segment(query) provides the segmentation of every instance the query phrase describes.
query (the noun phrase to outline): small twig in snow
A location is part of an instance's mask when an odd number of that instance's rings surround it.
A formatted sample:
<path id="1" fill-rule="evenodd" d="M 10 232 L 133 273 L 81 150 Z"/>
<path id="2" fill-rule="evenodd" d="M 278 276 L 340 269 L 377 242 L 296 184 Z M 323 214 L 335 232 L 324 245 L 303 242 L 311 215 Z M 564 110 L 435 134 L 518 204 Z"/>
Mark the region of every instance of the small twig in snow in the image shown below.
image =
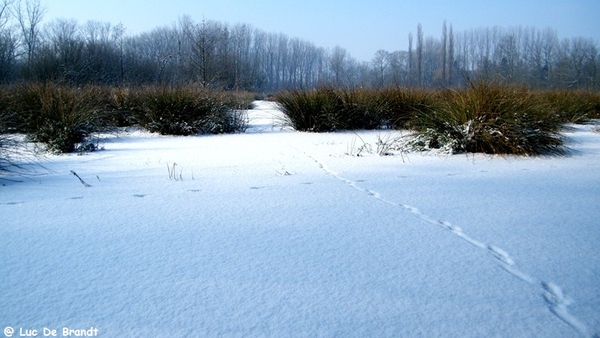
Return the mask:
<path id="1" fill-rule="evenodd" d="M 85 182 L 77 173 L 72 170 L 69 171 L 73 174 L 73 175 L 77 177 L 84 186 L 85 187 L 91 187 L 91 185 Z"/>

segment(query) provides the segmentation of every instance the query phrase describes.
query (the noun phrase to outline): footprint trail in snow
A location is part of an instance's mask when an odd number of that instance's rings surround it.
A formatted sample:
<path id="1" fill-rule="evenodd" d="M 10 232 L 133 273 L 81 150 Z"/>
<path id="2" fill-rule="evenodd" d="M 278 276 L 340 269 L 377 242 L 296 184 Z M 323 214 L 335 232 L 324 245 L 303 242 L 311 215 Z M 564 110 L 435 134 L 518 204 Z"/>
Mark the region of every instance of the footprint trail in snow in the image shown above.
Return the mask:
<path id="1" fill-rule="evenodd" d="M 496 260 L 501 268 L 512 275 L 531 285 L 538 285 L 543 289 L 542 292 L 548 304 L 550 311 L 560 319 L 569 325 L 583 337 L 592 337 L 585 324 L 575 317 L 569 312 L 568 307 L 573 301 L 564 294 L 563 290 L 557 285 L 553 283 L 539 280 L 527 274 L 519 269 L 509 253 L 498 247 L 486 244 L 471 237 L 464 233 L 460 227 L 452 225 L 450 222 L 436 219 L 424 214 L 417 208 L 413 206 L 394 202 L 385 198 L 378 192 L 360 187 L 357 182 L 344 178 L 330 168 L 323 162 L 311 155 L 298 149 L 294 148 L 297 151 L 302 153 L 313 161 L 327 174 L 341 181 L 356 190 L 365 193 L 378 200 L 391 206 L 398 207 L 420 219 L 432 225 L 438 226 L 478 248 L 484 250 L 492 257 Z M 598 334 L 593 337 L 600 337 Z"/>

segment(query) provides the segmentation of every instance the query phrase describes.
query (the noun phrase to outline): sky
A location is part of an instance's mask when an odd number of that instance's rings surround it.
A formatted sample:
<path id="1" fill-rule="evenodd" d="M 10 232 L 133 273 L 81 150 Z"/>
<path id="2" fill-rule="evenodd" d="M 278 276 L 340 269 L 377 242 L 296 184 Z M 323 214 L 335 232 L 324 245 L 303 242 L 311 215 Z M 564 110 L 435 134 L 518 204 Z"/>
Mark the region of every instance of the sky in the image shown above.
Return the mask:
<path id="1" fill-rule="evenodd" d="M 501 1 L 479 0 L 452 1 L 442 0 L 361 0 L 311 0 L 293 1 L 271 0 L 254 1 L 242 0 L 93 0 L 41 0 L 42 5 L 46 7 L 45 23 L 57 18 L 74 19 L 81 23 L 92 20 L 115 24 L 122 23 L 130 35 L 150 31 L 154 28 L 174 24 L 182 15 L 188 15 L 196 22 L 206 19 L 231 24 L 244 23 L 267 32 L 284 34 L 292 38 L 301 38 L 321 47 L 332 48 L 339 46 L 346 49 L 353 57 L 361 61 L 371 60 L 377 50 L 408 50 L 408 33 L 416 34 L 417 26 L 421 22 L 425 36 L 440 37 L 444 19 L 457 32 L 480 27 L 513 27 L 517 26 L 555 29 L 560 38 L 585 37 L 600 42 L 600 0 L 505 0 Z"/>

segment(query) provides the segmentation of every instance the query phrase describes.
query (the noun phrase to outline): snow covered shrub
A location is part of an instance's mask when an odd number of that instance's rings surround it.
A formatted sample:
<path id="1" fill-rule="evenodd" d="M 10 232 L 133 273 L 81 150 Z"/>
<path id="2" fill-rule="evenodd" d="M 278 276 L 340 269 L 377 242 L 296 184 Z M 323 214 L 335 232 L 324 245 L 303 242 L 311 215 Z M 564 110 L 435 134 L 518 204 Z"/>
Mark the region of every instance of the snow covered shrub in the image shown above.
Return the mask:
<path id="1" fill-rule="evenodd" d="M 229 107 L 224 111 L 220 111 L 206 118 L 204 122 L 204 128 L 201 132 L 217 134 L 218 133 L 229 133 L 244 132 L 248 126 L 248 117 L 246 109 L 234 109 Z"/>
<path id="2" fill-rule="evenodd" d="M 98 93 L 91 88 L 78 89 L 61 86 L 57 86 L 46 84 L 30 84 L 17 87 L 15 90 L 13 106 L 14 112 L 23 118 L 23 129 L 28 135 L 32 141 L 44 143 L 50 151 L 57 153 L 65 153 L 72 152 L 78 143 L 82 143 L 87 136 L 96 131 L 102 130 L 105 125 L 104 113 L 99 109 L 97 101 Z"/>
<path id="3" fill-rule="evenodd" d="M 127 104 L 133 115 L 135 121 L 149 131 L 167 135 L 191 135 L 201 133 L 223 133 L 241 131 L 245 127 L 246 121 L 242 118 L 243 114 L 232 107 L 236 100 L 224 93 L 189 86 L 176 88 L 160 87 L 146 87 L 133 92 Z"/>
<path id="4" fill-rule="evenodd" d="M 218 92 L 216 93 L 220 98 L 221 102 L 226 106 L 224 113 L 215 114 L 209 122 L 213 125 L 213 128 L 209 128 L 210 132 L 215 133 L 227 133 L 244 132 L 248 126 L 248 117 L 247 110 L 252 108 L 255 95 L 253 93 L 245 92 Z"/>
<path id="5" fill-rule="evenodd" d="M 443 149 L 450 153 L 477 152 L 493 154 L 511 154 L 530 155 L 561 152 L 562 141 L 559 135 L 561 121 L 553 112 L 549 105 L 536 99 L 532 93 L 522 88 L 507 87 L 486 83 L 477 83 L 464 90 L 448 90 L 440 94 L 440 100 L 431 106 L 431 111 L 418 114 L 415 120 L 416 133 L 411 144 L 416 149 Z"/>
<path id="6" fill-rule="evenodd" d="M 368 101 L 369 93 L 362 91 L 353 91 L 321 87 L 316 89 L 307 91 L 296 90 L 281 92 L 275 95 L 275 100 L 279 103 L 291 126 L 295 129 L 300 131 L 323 132 L 338 130 L 373 129 L 380 127 L 382 123 L 381 117 L 375 103 Z"/>

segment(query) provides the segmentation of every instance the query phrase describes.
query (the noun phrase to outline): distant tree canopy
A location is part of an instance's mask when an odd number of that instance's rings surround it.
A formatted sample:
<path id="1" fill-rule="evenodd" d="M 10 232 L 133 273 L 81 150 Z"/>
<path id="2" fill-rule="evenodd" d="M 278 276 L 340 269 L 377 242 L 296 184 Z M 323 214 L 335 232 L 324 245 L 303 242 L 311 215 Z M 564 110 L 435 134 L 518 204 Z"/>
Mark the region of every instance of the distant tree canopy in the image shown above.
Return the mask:
<path id="1" fill-rule="evenodd" d="M 7 84 L 23 81 L 47 82 L 80 86 L 86 84 L 121 86 L 196 84 L 217 89 L 273 92 L 284 89 L 308 89 L 323 85 L 351 88 L 362 87 L 436 87 L 463 86 L 467 81 L 481 79 L 545 89 L 567 88 L 600 90 L 600 57 L 597 43 L 587 38 L 559 39 L 555 30 L 526 27 L 504 28 L 499 27 L 481 28 L 458 32 L 444 22 L 439 38 L 425 36 L 421 25 L 417 26 L 416 47 L 410 32 L 408 51 L 377 51 L 370 62 L 359 62 L 341 47 L 328 50 L 301 39 L 265 32 L 245 24 L 230 25 L 214 21 L 195 22 L 186 15 L 170 27 L 161 27 L 138 35 L 128 35 L 125 26 L 91 21 L 81 24 L 73 20 L 58 19 L 41 26 L 44 10 L 38 0 L 17 1 L 0 0 L 0 83 Z"/>

